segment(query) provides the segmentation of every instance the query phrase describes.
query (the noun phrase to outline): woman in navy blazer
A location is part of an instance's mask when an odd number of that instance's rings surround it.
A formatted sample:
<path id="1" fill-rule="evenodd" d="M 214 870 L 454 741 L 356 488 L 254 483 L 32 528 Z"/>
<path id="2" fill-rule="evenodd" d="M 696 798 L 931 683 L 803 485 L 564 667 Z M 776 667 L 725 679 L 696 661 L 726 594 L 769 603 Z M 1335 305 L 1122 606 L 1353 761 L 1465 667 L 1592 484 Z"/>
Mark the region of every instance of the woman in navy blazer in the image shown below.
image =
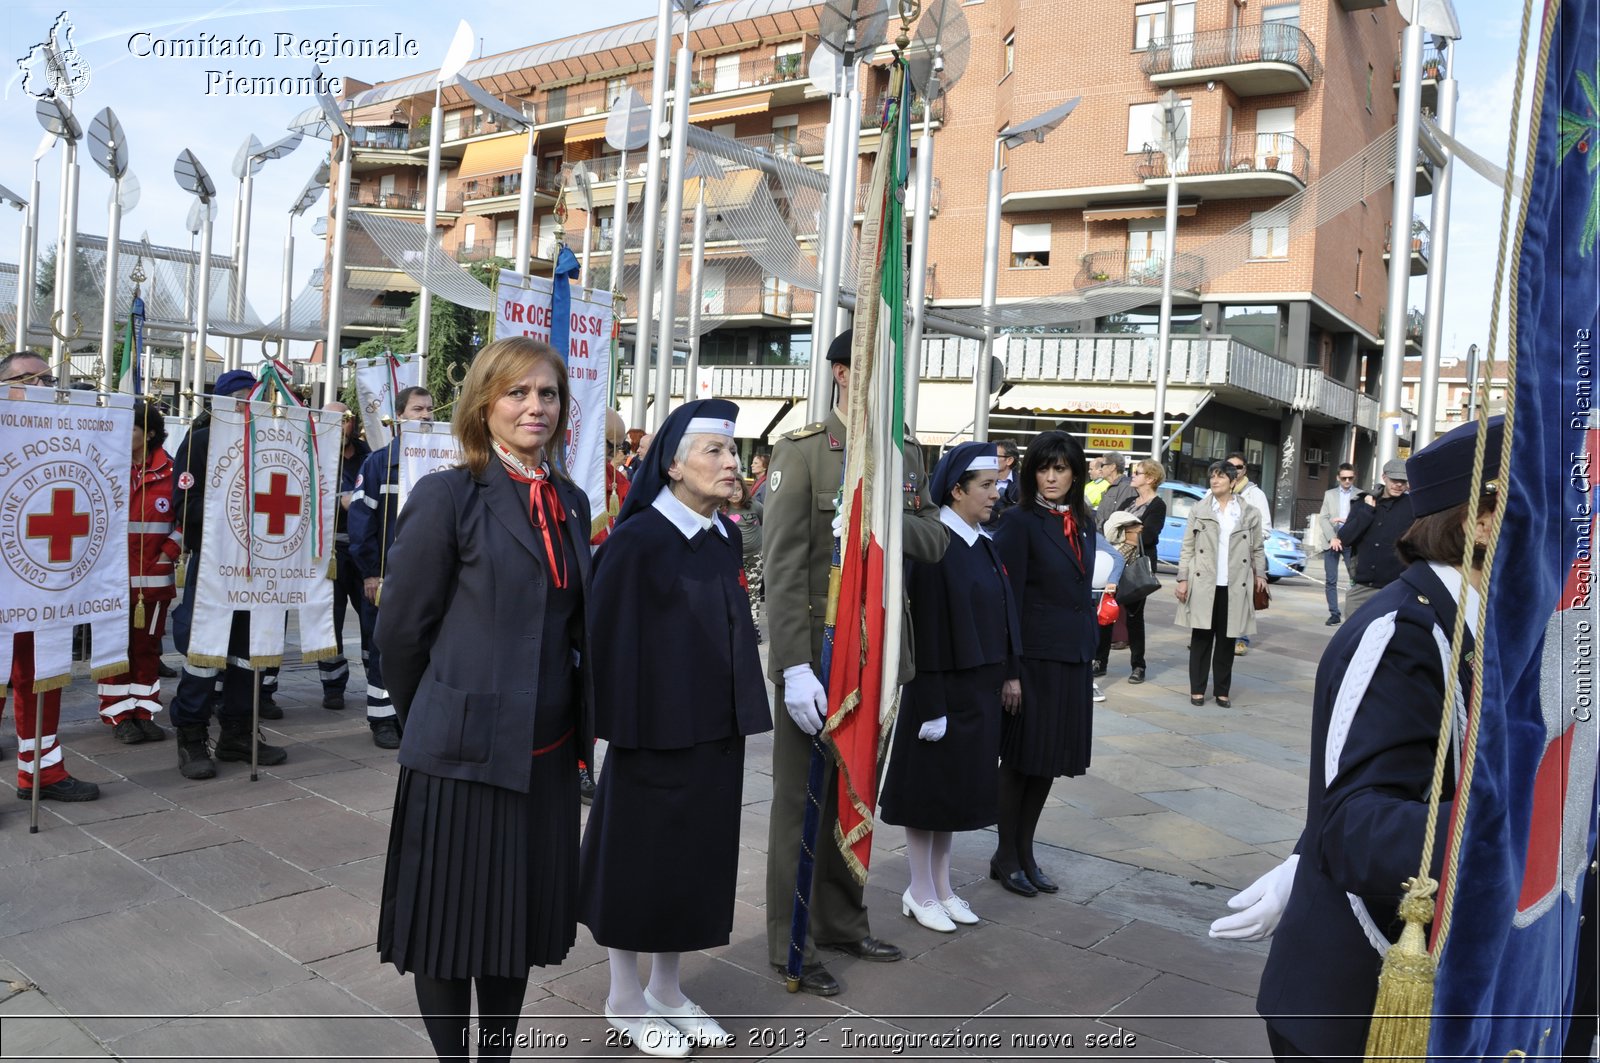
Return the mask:
<path id="1" fill-rule="evenodd" d="M 463 466 L 422 477 L 405 503 L 391 553 L 377 635 L 389 688 L 404 731 L 377 937 L 381 958 L 415 977 L 417 997 L 435 1051 L 444 1059 L 464 1054 L 473 979 L 477 984 L 481 1029 L 479 1059 L 510 1054 L 530 966 L 560 963 L 576 938 L 578 825 L 577 751 L 589 748 L 592 725 L 588 681 L 580 670 L 590 561 L 588 500 L 563 472 L 560 458 L 570 406 L 566 366 L 551 346 L 518 336 L 492 343 L 477 354 L 467 376 L 452 426 L 463 451 Z"/>
<path id="2" fill-rule="evenodd" d="M 1025 454 L 1019 480 L 1020 504 L 1003 515 L 995 538 L 1019 609 L 1022 644 L 1020 664 L 1001 689 L 1003 705 L 998 843 L 989 871 L 1007 890 L 1027 896 L 1059 889 L 1039 867 L 1033 853 L 1034 832 L 1054 777 L 1082 775 L 1089 765 L 1092 730 L 1092 661 L 1098 641 L 1098 624 L 1091 587 L 1096 540 L 1094 515 L 1084 497 L 1088 466 L 1080 443 L 1066 432 L 1048 431 L 1035 438 Z"/>

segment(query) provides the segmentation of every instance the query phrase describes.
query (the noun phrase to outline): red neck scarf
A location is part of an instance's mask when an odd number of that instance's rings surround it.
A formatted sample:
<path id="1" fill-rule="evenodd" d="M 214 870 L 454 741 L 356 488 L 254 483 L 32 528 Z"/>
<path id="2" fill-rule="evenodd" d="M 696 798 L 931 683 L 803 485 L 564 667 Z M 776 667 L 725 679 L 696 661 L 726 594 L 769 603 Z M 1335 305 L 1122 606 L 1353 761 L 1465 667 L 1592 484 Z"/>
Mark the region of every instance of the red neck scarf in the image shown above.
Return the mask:
<path id="1" fill-rule="evenodd" d="M 1076 517 L 1069 505 L 1058 506 L 1040 498 L 1038 503 L 1051 512 L 1060 516 L 1062 520 L 1063 533 L 1075 558 L 1081 566 L 1083 562 L 1082 549 Z"/>
<path id="2" fill-rule="evenodd" d="M 507 474 L 513 481 L 529 485 L 529 515 L 532 525 L 542 536 L 548 565 L 554 586 L 564 588 L 569 584 L 562 527 L 563 505 L 545 467 L 529 469 L 497 440 L 492 445 Z"/>

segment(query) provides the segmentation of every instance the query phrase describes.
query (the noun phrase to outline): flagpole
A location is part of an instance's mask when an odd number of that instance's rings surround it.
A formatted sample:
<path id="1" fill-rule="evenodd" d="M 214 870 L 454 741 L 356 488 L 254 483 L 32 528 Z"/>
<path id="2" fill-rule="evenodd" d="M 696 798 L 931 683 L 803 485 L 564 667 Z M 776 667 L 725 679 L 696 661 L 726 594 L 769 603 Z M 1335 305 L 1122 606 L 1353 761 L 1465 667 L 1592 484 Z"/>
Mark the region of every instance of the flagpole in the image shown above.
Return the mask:
<path id="1" fill-rule="evenodd" d="M 933 102 L 939 95 L 938 72 L 935 68 L 926 96 L 917 151 L 917 169 L 915 179 L 915 212 L 913 223 L 911 276 L 909 280 L 912 315 L 906 349 L 905 423 L 915 434 L 922 362 L 923 336 L 926 316 L 928 240 L 930 223 L 933 158 L 933 144 L 931 121 Z"/>
<path id="2" fill-rule="evenodd" d="M 21 231 L 16 306 L 15 331 L 13 350 L 18 353 L 27 349 L 30 311 L 33 294 L 32 265 L 29 259 L 30 242 L 36 208 L 36 199 L 30 199 L 23 207 L 24 216 Z M 35 187 L 34 196 L 39 190 Z"/>
<path id="3" fill-rule="evenodd" d="M 698 397 L 697 376 L 699 365 L 701 312 L 703 297 L 704 260 L 706 236 L 705 176 L 701 175 L 698 180 L 699 187 L 694 218 L 692 251 L 690 263 L 691 273 L 689 285 L 688 320 L 688 349 L 684 393 L 684 402 Z"/>
<path id="4" fill-rule="evenodd" d="M 205 375 L 206 355 L 209 326 L 210 276 L 214 220 L 207 200 L 201 200 L 199 207 L 201 215 L 200 254 L 196 284 L 196 320 L 194 362 L 191 379 L 190 417 L 197 417 L 202 409 L 206 382 Z"/>
<path id="5" fill-rule="evenodd" d="M 120 228 L 123 210 L 121 193 L 122 177 L 113 178 L 113 189 L 110 199 L 106 247 L 104 296 L 101 326 L 101 357 L 102 371 L 100 385 L 101 390 L 108 393 L 114 390 L 115 372 L 113 362 L 117 282 L 120 252 Z"/>
<path id="6" fill-rule="evenodd" d="M 516 227 L 516 240 L 515 271 L 522 276 L 527 276 L 530 270 L 531 256 L 531 229 L 536 169 L 536 134 L 534 126 L 530 124 L 527 130 L 527 143 L 522 163 L 518 213 Z"/>
<path id="7" fill-rule="evenodd" d="M 1415 196 L 1415 175 L 1419 136 L 1421 101 L 1421 65 L 1424 30 L 1418 18 L 1420 2 L 1414 0 L 1411 20 L 1402 32 L 1400 49 L 1402 60 L 1397 117 L 1396 158 L 1391 208 L 1390 257 L 1383 354 L 1380 382 L 1377 447 L 1374 460 L 1379 468 L 1397 456 L 1403 416 L 1400 406 L 1405 352 L 1405 327 L 1410 276 L 1409 263 L 1410 229 Z"/>
<path id="8" fill-rule="evenodd" d="M 295 245 L 293 226 L 296 215 L 291 212 L 285 227 L 285 237 L 282 260 L 282 273 L 280 291 L 280 320 L 279 324 L 280 340 L 286 344 L 288 337 L 292 298 L 292 280 Z"/>
<path id="9" fill-rule="evenodd" d="M 1437 170 L 1433 191 L 1430 223 L 1431 245 L 1429 253 L 1420 389 L 1418 394 L 1415 448 L 1426 446 L 1434 438 L 1443 326 L 1443 317 L 1454 153 L 1444 145 L 1445 161 Z M 1453 43 L 1446 51 L 1443 78 L 1438 84 L 1437 124 L 1445 134 L 1454 136 L 1458 87 L 1453 75 L 1455 48 Z M 1391 270 L 1399 260 L 1398 255 L 1391 250 Z"/>
<path id="10" fill-rule="evenodd" d="M 55 314 L 51 322 L 53 372 L 64 387 L 70 377 L 70 345 L 61 330 L 74 328 L 74 295 L 76 244 L 78 217 L 79 172 L 76 138 L 65 134 L 61 174 L 62 198 L 55 270 Z"/>
<path id="11" fill-rule="evenodd" d="M 345 263 L 351 180 L 352 154 L 351 131 L 347 129 L 339 134 L 341 140 L 337 200 L 330 204 L 330 212 L 335 216 L 331 268 L 325 282 L 328 293 L 328 324 L 325 357 L 327 384 L 324 393 L 324 402 L 337 401 L 341 386 L 340 342 Z M 425 264 L 427 252 L 432 248 L 432 229 L 426 232 Z M 426 344 L 419 341 L 419 347 L 425 352 Z M 418 355 L 424 360 L 422 367 L 425 372 L 425 355 Z"/>
<path id="12" fill-rule="evenodd" d="M 232 276 L 232 286 L 228 299 L 228 312 L 230 317 L 237 321 L 238 315 L 237 303 L 239 292 L 237 271 L 240 253 L 241 226 L 244 212 L 245 180 L 244 175 L 239 175 L 236 192 L 235 207 L 231 220 L 232 227 L 229 248 L 229 253 L 235 267 Z M 223 367 L 225 371 L 237 368 L 236 360 L 240 355 L 238 338 L 229 334 L 224 343 Z M 253 136 L 247 139 L 244 151 L 248 156 L 248 145 Z"/>
<path id="13" fill-rule="evenodd" d="M 811 383 L 807 420 L 815 423 L 825 419 L 832 404 L 832 379 L 823 355 L 834 337 L 842 263 L 842 250 L 839 239 L 844 211 L 843 169 L 846 163 L 844 157 L 848 142 L 848 133 L 844 126 L 848 104 L 841 94 L 833 99 L 834 118 L 830 123 L 827 159 L 829 171 L 825 208 L 825 220 L 818 233 L 821 255 L 820 288 L 814 301 Z"/>
<path id="14" fill-rule="evenodd" d="M 654 320 L 654 292 L 656 280 L 656 247 L 660 224 L 661 143 L 660 128 L 665 116 L 671 48 L 671 22 L 672 0 L 659 0 L 654 58 L 651 105 L 640 255 L 640 281 L 637 298 L 635 336 L 632 426 L 644 428 L 650 395 L 649 378 Z M 670 372 L 670 356 L 666 366 Z M 670 321 L 668 346 L 670 351 Z"/>
<path id="15" fill-rule="evenodd" d="M 679 0 L 683 15 L 682 43 L 676 57 L 667 195 L 662 235 L 662 294 L 660 318 L 661 335 L 657 344 L 660 371 L 656 382 L 654 424 L 658 428 L 664 421 L 671 407 L 671 383 L 675 346 L 675 322 L 678 287 L 677 259 L 682 232 L 683 173 L 690 105 L 690 79 L 692 59 L 690 14 L 699 0 Z M 693 384 L 686 379 L 684 390 L 686 400 Z"/>
<path id="16" fill-rule="evenodd" d="M 194 412 L 194 397 L 198 390 L 191 385 L 192 334 L 186 330 L 181 336 L 180 354 L 178 360 L 178 387 L 174 407 L 192 416 Z M 195 266 L 189 262 L 185 267 L 183 294 L 184 301 L 183 318 L 186 323 L 193 318 L 196 279 Z M 191 253 L 195 250 L 196 231 L 191 231 Z"/>
<path id="17" fill-rule="evenodd" d="M 242 182 L 239 229 L 236 245 L 235 296 L 231 315 L 236 323 L 242 320 L 246 303 L 246 292 L 253 198 L 253 178 L 257 163 L 254 158 L 248 158 Z M 242 364 L 242 337 L 232 337 L 230 343 L 229 369 L 239 369 Z"/>

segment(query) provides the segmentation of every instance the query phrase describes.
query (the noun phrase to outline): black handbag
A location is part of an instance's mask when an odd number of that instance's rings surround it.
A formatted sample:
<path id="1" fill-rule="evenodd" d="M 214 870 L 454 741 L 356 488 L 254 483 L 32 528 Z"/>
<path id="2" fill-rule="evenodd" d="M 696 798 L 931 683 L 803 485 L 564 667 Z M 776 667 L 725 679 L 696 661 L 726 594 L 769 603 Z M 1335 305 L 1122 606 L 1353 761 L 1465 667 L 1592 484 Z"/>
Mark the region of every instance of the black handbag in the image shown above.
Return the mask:
<path id="1" fill-rule="evenodd" d="M 1116 588 L 1116 599 L 1124 606 L 1136 604 L 1160 589 L 1161 583 L 1154 573 L 1152 562 L 1148 555 L 1141 553 L 1125 566 Z"/>

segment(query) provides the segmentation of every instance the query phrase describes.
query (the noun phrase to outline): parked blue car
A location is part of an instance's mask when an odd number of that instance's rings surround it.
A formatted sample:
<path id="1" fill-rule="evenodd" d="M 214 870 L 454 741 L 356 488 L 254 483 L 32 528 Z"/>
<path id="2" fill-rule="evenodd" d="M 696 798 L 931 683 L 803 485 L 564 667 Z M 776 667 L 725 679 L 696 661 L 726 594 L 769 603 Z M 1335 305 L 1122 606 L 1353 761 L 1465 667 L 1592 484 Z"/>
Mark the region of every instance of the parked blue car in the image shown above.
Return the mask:
<path id="1" fill-rule="evenodd" d="M 1157 491 L 1167 508 L 1167 516 L 1158 544 L 1158 561 L 1175 566 L 1178 562 L 1189 513 L 1195 503 L 1206 495 L 1207 489 L 1198 485 L 1180 482 L 1166 482 Z M 1269 582 L 1276 582 L 1285 576 L 1302 573 L 1306 563 L 1306 555 L 1299 539 L 1284 531 L 1269 528 L 1265 545 Z"/>

